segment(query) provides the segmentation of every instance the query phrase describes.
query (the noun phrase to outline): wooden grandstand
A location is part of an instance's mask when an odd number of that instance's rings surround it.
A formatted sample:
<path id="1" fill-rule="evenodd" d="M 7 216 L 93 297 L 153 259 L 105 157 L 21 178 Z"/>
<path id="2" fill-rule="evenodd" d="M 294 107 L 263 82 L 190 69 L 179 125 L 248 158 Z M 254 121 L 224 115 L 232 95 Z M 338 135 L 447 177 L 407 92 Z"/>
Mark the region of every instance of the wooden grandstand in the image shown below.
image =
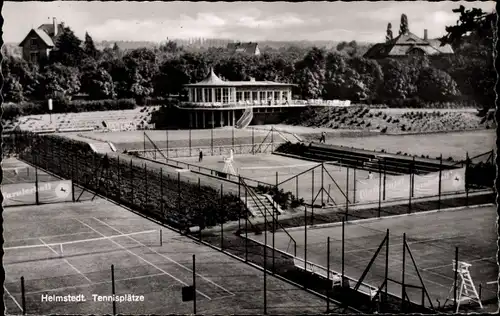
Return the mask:
<path id="1" fill-rule="evenodd" d="M 150 120 L 152 112 L 159 107 L 140 107 L 130 110 L 104 111 L 73 113 L 62 113 L 34 115 L 24 116 L 13 122 L 6 122 L 4 132 L 9 132 L 17 129 L 39 133 L 66 132 L 92 131 L 96 130 L 109 131 L 118 131 L 133 130 L 151 128 Z"/>

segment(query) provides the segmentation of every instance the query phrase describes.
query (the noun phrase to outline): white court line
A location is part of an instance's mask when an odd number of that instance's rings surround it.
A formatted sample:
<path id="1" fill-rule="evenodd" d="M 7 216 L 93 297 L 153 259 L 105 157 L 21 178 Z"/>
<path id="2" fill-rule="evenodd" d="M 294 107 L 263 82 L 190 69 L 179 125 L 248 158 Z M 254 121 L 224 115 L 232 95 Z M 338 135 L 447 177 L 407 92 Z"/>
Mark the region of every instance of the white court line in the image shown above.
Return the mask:
<path id="1" fill-rule="evenodd" d="M 145 262 L 152 266 L 158 270 L 171 277 L 172 278 L 185 286 L 189 285 L 167 272 L 150 262 L 139 255 L 131 251 L 120 244 L 111 239 L 108 239 L 112 242 L 121 248 Z M 74 220 L 75 220 L 91 229 L 102 236 L 105 237 L 105 235 L 96 230 L 89 225 L 83 222 L 78 219 L 74 218 Z M 197 290 L 196 291 L 209 300 L 211 300 L 211 298 L 205 294 Z"/>
<path id="2" fill-rule="evenodd" d="M 70 241 L 65 242 L 53 243 L 48 244 L 44 243 L 45 246 L 57 246 L 61 244 L 65 245 L 81 243 L 86 242 L 102 240 L 106 240 L 115 238 L 124 237 L 121 235 L 111 235 L 113 236 L 108 236 L 96 238 L 85 239 Z M 27 245 L 25 246 L 18 246 L 8 247 L 4 248 L 4 250 L 17 249 L 22 249 L 37 248 L 43 245 Z M 134 235 L 150 233 L 157 232 L 156 230 L 148 230 L 150 231 L 146 231 L 136 232 L 128 234 L 129 235 Z"/>
<path id="3" fill-rule="evenodd" d="M 44 290 L 35 291 L 29 292 L 24 293 L 26 294 L 35 294 L 42 293 L 51 292 L 70 289 L 82 288 L 89 287 L 95 285 L 105 284 L 112 283 L 112 281 L 100 281 L 102 282 L 98 282 L 87 284 L 86 284 L 71 286 L 55 288 Z M 139 279 L 151 277 L 155 277 L 165 275 L 164 273 L 160 273 L 156 274 L 146 275 L 133 277 L 120 279 L 116 279 L 115 282 L 126 281 L 135 279 Z"/>
<path id="4" fill-rule="evenodd" d="M 63 261 L 65 262 L 72 268 L 81 275 L 90 283 L 92 283 L 92 281 L 88 278 L 80 271 L 74 266 L 66 259 L 64 257 Z M 42 240 L 43 239 L 39 238 L 40 241 L 52 251 L 57 255 L 62 256 L 64 255 L 62 254 L 58 254 L 57 251 L 56 251 Z"/>
<path id="5" fill-rule="evenodd" d="M 88 232 L 83 232 L 68 234 L 51 235 L 38 237 L 33 237 L 18 239 L 6 240 L 5 243 L 21 241 L 37 239 L 42 238 L 49 238 L 67 236 L 74 236 L 84 234 L 94 233 L 90 231 L 86 231 Z"/>
<path id="6" fill-rule="evenodd" d="M 284 169 L 291 168 L 306 167 L 310 167 L 317 166 L 320 164 L 297 164 L 293 165 L 289 165 L 269 166 L 261 166 L 245 167 L 241 167 L 237 169 L 244 170 L 263 169 Z"/>
<path id="7" fill-rule="evenodd" d="M 22 307 L 20 305 L 10 292 L 9 292 L 5 286 L 5 285 L 3 286 L 5 291 L 10 297 L 18 307 L 21 311 L 23 311 Z M 5 306 L 5 310 L 7 309 Z"/>
<path id="8" fill-rule="evenodd" d="M 430 267 L 422 269 L 422 270 L 426 271 L 428 270 L 432 270 L 445 267 L 450 266 L 453 264 L 451 263 L 443 265 L 442 265 Z M 472 263 L 487 260 L 492 259 L 496 259 L 496 257 L 484 257 L 486 258 L 482 258 L 473 260 L 465 261 L 468 263 Z M 461 261 L 460 259 L 459 261 Z"/>
<path id="9" fill-rule="evenodd" d="M 127 237 L 133 240 L 140 245 L 146 248 L 164 258 L 177 265 L 190 272 L 194 271 L 163 254 L 159 253 L 155 250 L 145 245 L 139 241 L 132 237 L 129 236 Z M 224 297 L 235 296 L 235 294 L 221 286 L 209 279 L 200 274 L 196 273 L 197 276 L 199 276 L 203 279 L 231 295 L 227 296 L 222 296 Z M 108 224 L 94 217 L 92 218 L 95 219 L 95 220 L 123 235 L 124 233 Z"/>

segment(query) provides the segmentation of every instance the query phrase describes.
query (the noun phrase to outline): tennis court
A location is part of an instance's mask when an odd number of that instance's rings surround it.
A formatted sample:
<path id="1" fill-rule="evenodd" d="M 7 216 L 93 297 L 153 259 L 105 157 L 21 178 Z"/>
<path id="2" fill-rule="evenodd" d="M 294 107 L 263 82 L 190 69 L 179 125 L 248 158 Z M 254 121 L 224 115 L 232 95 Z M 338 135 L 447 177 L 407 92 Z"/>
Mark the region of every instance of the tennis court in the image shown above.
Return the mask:
<path id="1" fill-rule="evenodd" d="M 105 132 L 91 132 L 81 133 L 81 135 L 88 136 L 104 141 L 112 142 L 119 150 L 132 150 L 155 149 L 149 140 L 145 138 L 144 133 L 153 141 L 158 148 L 176 148 L 195 147 L 213 147 L 237 145 L 242 144 L 259 144 L 267 138 L 266 142 L 271 142 L 271 137 L 268 131 L 261 130 L 237 129 L 229 127 L 223 127 L 225 128 L 189 130 L 155 130 L 137 131 Z M 284 141 L 278 137 L 277 133 L 274 133 L 274 141 Z"/>
<path id="2" fill-rule="evenodd" d="M 115 294 L 122 297 L 130 295 L 143 296 L 143 301 L 116 302 L 116 312 L 131 314 L 189 314 L 193 312 L 193 302 L 182 302 L 181 287 L 193 284 L 192 255 L 196 255 L 197 314 L 263 314 L 263 276 L 262 272 L 208 247 L 204 246 L 107 201 L 100 199 L 91 202 L 55 204 L 40 206 L 26 206 L 6 209 L 3 214 L 4 222 L 4 267 L 5 271 L 4 298 L 8 314 L 18 314 L 22 312 L 21 278 L 23 276 L 27 314 L 112 314 L 112 301 L 95 301 L 93 295 L 108 296 L 112 294 L 111 264 L 114 265 Z M 284 314 L 313 313 L 323 312 L 325 305 L 324 300 L 268 275 L 267 280 L 267 309 L 269 313 Z M 86 302 L 42 302 L 43 295 L 85 297 Z"/>
<path id="3" fill-rule="evenodd" d="M 352 221 L 345 225 L 344 238 L 344 261 L 345 275 L 358 281 L 389 229 L 388 277 L 401 283 L 403 272 L 403 234 L 406 233 L 406 239 L 434 307 L 444 304 L 454 283 L 454 275 L 452 262 L 455 258 L 455 247 L 458 247 L 458 260 L 472 264 L 470 269 L 473 282 L 480 293 L 482 301 L 490 311 L 495 311 L 499 305 L 496 298 L 497 284 L 490 284 L 498 279 L 498 268 L 496 260 L 497 246 L 497 230 L 495 225 L 497 214 L 494 206 L 445 211 L 421 213 L 408 216 L 401 216 L 363 221 Z M 306 235 L 303 227 L 287 230 L 297 243 L 297 257 L 304 258 L 307 250 L 307 261 L 327 267 L 327 237 L 330 236 L 330 269 L 342 273 L 342 225 L 336 225 L 329 227 L 308 228 Z M 406 290 L 410 300 L 421 303 L 422 291 L 411 286 L 421 286 L 416 270 L 407 252 L 405 262 L 405 282 L 408 286 Z M 376 287 L 381 286 L 384 281 L 385 269 L 385 248 L 382 248 L 363 282 Z M 290 247 L 290 238 L 283 232 L 277 232 L 274 237 L 275 248 L 293 254 L 293 247 Z M 394 282 L 388 282 L 388 292 L 401 297 L 402 286 Z M 264 234 L 250 237 L 260 242 L 264 242 Z M 272 233 L 268 232 L 268 245 L 272 245 Z M 453 294 L 447 304 L 453 303 Z M 427 298 L 424 303 L 429 306 Z"/>
<path id="4" fill-rule="evenodd" d="M 338 205 L 345 204 L 347 191 L 349 195 L 350 202 L 356 202 L 354 177 L 356 177 L 358 185 L 360 181 L 368 178 L 369 171 L 349 169 L 349 181 L 347 180 L 348 169 L 334 164 L 325 164 L 323 169 L 319 163 L 273 154 L 248 154 L 246 155 L 234 155 L 232 164 L 235 172 L 243 177 L 274 185 L 278 184 L 279 189 L 290 192 L 296 196 L 303 198 L 306 203 L 310 203 L 314 199 L 316 204 L 323 204 Z M 198 161 L 198 157 L 176 158 L 175 160 L 201 166 L 223 172 L 224 168 L 224 156 L 229 156 L 229 152 L 227 155 L 203 157 L 202 163 Z M 373 179 L 377 178 L 378 174 L 372 174 Z M 346 189 L 349 184 L 349 190 Z"/>

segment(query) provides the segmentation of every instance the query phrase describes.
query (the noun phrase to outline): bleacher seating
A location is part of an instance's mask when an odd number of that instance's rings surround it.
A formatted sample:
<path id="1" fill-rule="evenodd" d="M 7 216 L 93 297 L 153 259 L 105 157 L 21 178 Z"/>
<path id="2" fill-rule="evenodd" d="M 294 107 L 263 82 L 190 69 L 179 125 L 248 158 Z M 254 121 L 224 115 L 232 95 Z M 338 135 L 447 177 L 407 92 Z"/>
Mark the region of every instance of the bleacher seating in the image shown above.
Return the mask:
<path id="1" fill-rule="evenodd" d="M 414 163 L 414 167 L 411 167 L 413 163 L 413 157 L 391 154 L 382 154 L 379 152 L 365 150 L 332 145 L 310 143 L 300 155 L 315 161 L 328 161 L 338 163 L 345 167 L 350 167 L 375 172 L 379 172 L 379 167 L 386 170 L 386 174 L 393 175 L 409 174 L 411 168 L 415 174 L 427 174 L 433 172 L 439 171 L 440 165 L 439 160 L 416 157 Z M 461 167 L 452 162 L 443 161 L 442 170 Z"/>
<path id="2" fill-rule="evenodd" d="M 149 106 L 151 107 L 140 107 L 130 110 L 104 111 L 73 113 L 58 113 L 54 114 L 32 115 L 19 118 L 17 122 L 10 123 L 13 127 L 18 124 L 21 130 L 26 130 L 40 133 L 57 132 L 75 132 L 79 131 L 106 130 L 118 131 L 129 130 L 136 130 L 142 125 L 149 123 L 152 112 L 159 107 Z M 107 127 L 104 128 L 103 121 L 106 123 Z"/>

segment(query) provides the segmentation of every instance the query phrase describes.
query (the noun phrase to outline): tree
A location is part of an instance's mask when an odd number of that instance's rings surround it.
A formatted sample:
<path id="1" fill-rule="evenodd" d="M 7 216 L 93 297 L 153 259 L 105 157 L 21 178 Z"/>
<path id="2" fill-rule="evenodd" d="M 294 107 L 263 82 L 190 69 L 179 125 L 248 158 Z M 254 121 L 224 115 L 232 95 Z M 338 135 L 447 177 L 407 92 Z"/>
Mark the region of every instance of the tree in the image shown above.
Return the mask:
<path id="1" fill-rule="evenodd" d="M 95 45 L 91 36 L 86 31 L 84 45 L 83 50 L 84 52 L 87 56 L 96 60 L 99 58 L 100 54 L 99 50 L 96 49 Z"/>
<path id="2" fill-rule="evenodd" d="M 462 5 L 457 9 L 451 10 L 455 13 L 459 13 L 460 15 L 456 25 L 452 26 L 447 26 L 445 29 L 447 34 L 441 38 L 442 45 L 446 44 L 450 44 L 456 48 L 458 47 L 466 41 L 472 41 L 485 46 L 492 46 L 494 39 L 494 32 L 496 21 L 496 14 L 483 12 L 482 9 L 474 8 L 468 10 Z"/>
<path id="3" fill-rule="evenodd" d="M 427 101 L 445 101 L 452 100 L 454 97 L 459 95 L 460 93 L 458 89 L 457 84 L 449 74 L 444 71 L 436 69 L 432 67 L 427 67 L 421 71 L 418 80 L 417 84 L 418 88 L 418 95 L 420 99 Z"/>
<path id="4" fill-rule="evenodd" d="M 382 66 L 384 82 L 379 91 L 379 96 L 384 99 L 405 99 L 413 97 L 417 91 L 415 73 L 411 71 L 408 64 L 397 60 L 390 60 Z"/>
<path id="5" fill-rule="evenodd" d="M 73 67 L 69 67 L 59 63 L 55 63 L 45 68 L 43 75 L 43 79 L 41 85 L 43 92 L 44 98 L 53 98 L 57 96 L 61 96 L 68 98 L 75 94 L 79 92 L 80 88 L 79 72 L 77 68 Z"/>
<path id="6" fill-rule="evenodd" d="M 405 35 L 409 33 L 410 32 L 409 27 L 408 19 L 406 15 L 407 14 L 402 14 L 401 16 L 400 29 L 399 34 L 401 35 Z"/>
<path id="7" fill-rule="evenodd" d="M 455 56 L 451 57 L 449 71 L 451 75 L 455 77 L 458 82 L 463 93 L 472 94 L 475 100 L 484 107 L 483 113 L 486 113 L 488 109 L 494 106 L 496 95 L 494 90 L 497 76 L 494 66 L 494 55 L 493 48 L 497 23 L 496 13 L 486 13 L 477 8 L 466 10 L 463 5 L 458 8 L 453 10 L 454 13 L 459 13 L 460 15 L 456 25 L 446 27 L 447 34 L 441 38 L 442 45 L 448 44 L 452 45 L 455 51 Z"/>
<path id="8" fill-rule="evenodd" d="M 23 87 L 19 81 L 19 79 L 13 76 L 8 76 L 10 77 L 5 77 L 5 78 L 2 90 L 3 100 L 6 102 L 12 102 L 17 103 L 21 102 L 25 100 L 23 89 Z"/>
<path id="9" fill-rule="evenodd" d="M 116 95 L 113 80 L 111 76 L 105 69 L 101 68 L 95 68 L 87 71 L 82 74 L 81 83 L 81 91 L 87 93 L 90 99 L 94 100 L 105 99 L 113 99 Z"/>
<path id="10" fill-rule="evenodd" d="M 390 42 L 389 41 L 393 40 L 392 24 L 390 23 L 388 23 L 386 34 L 386 42 Z"/>
<path id="11" fill-rule="evenodd" d="M 71 67 L 75 67 L 79 66 L 83 58 L 84 53 L 82 48 L 80 47 L 81 41 L 73 32 L 69 27 L 64 27 L 62 34 L 57 38 L 54 49 L 51 53 L 50 58 L 51 63 L 60 63 L 63 65 Z"/>
<path id="12" fill-rule="evenodd" d="M 326 59 L 325 50 L 314 47 L 308 52 L 302 60 L 297 63 L 295 68 L 297 75 L 295 79 L 298 84 L 304 98 L 317 98 L 323 95 L 323 91 L 325 80 L 325 67 Z"/>

